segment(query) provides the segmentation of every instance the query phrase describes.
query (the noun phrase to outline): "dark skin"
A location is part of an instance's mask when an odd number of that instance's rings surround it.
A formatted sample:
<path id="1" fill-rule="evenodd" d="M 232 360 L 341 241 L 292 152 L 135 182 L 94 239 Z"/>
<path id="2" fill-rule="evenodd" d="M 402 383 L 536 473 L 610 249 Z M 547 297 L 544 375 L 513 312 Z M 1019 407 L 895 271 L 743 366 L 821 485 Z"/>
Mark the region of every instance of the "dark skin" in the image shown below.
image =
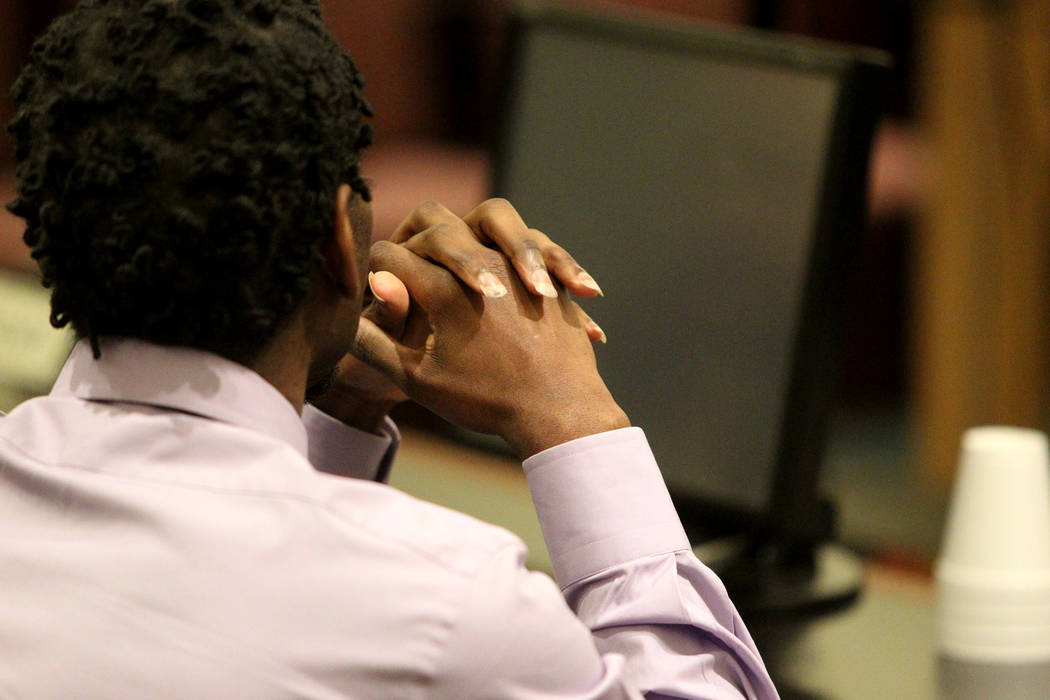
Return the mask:
<path id="1" fill-rule="evenodd" d="M 489 269 L 506 285 L 510 294 L 501 298 L 482 298 L 445 268 L 430 263 L 397 244 L 381 242 L 372 247 L 371 265 L 374 270 L 389 271 L 404 283 L 414 305 L 407 324 L 418 322 L 431 330 L 421 348 L 400 342 L 366 319 L 361 322 L 354 350 L 414 399 L 458 426 L 502 436 L 523 459 L 545 449 L 572 439 L 631 425 L 599 376 L 590 339 L 577 305 L 563 293 L 554 298 L 533 293 L 496 250 L 484 253 Z"/>
<path id="2" fill-rule="evenodd" d="M 368 206 L 343 185 L 336 197 L 332 237 L 323 244 L 324 270 L 308 300 L 250 365 L 301 410 L 308 386 L 330 375 L 330 386 L 313 403 L 349 425 L 374 431 L 392 406 L 407 396 L 459 425 L 503 436 L 524 458 L 554 444 L 630 424 L 597 375 L 591 341 L 604 339 L 604 334 L 566 295 L 565 289 L 583 298 L 601 293 L 594 281 L 566 252 L 541 233 L 527 227 L 510 204 L 502 200 L 487 201 L 461 220 L 439 204 L 423 203 L 400 226 L 390 241 L 375 244 L 369 257 L 370 214 Z M 364 291 L 368 283 L 378 299 L 362 314 Z"/>

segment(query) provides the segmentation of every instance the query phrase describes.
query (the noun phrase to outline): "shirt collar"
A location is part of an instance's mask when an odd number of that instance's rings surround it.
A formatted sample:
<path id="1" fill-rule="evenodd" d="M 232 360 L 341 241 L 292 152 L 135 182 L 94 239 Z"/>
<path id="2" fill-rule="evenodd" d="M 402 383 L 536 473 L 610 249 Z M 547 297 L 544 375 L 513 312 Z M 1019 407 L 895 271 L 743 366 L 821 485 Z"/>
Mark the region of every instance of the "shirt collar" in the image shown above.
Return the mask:
<path id="1" fill-rule="evenodd" d="M 306 457 L 308 440 L 305 426 L 290 402 L 262 377 L 244 366 L 208 352 L 182 347 L 161 346 L 138 340 L 109 338 L 100 340 L 101 357 L 95 361 L 89 342 L 82 340 L 76 344 L 53 387 L 51 396 L 73 396 L 87 400 L 131 402 L 181 411 L 243 427 L 269 435 L 288 443 Z"/>

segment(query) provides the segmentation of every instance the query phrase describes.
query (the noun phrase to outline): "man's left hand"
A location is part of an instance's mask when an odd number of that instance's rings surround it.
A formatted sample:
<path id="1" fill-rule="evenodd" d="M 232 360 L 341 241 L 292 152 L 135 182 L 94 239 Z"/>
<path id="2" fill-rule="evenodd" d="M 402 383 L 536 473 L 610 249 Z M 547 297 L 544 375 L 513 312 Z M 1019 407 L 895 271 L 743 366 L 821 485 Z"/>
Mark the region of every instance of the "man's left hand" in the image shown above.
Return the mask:
<path id="1" fill-rule="evenodd" d="M 415 209 L 394 232 L 390 239 L 418 255 L 445 267 L 480 294 L 491 297 L 504 296 L 508 290 L 486 266 L 484 250 L 496 246 L 509 258 L 527 290 L 537 296 L 556 297 L 555 284 L 560 284 L 579 297 L 592 297 L 602 294 L 598 284 L 565 250 L 540 231 L 528 227 L 511 204 L 504 199 L 490 199 L 461 219 L 437 202 L 424 202 Z M 376 431 L 392 407 L 407 398 L 399 388 L 377 371 L 348 353 L 337 366 L 327 390 L 313 401 L 314 405 L 336 418 L 365 430 Z M 372 300 L 362 314 L 406 347 L 421 348 L 431 332 L 423 315 L 410 316 L 411 300 L 403 283 L 388 271 L 368 275 Z M 592 342 L 605 342 L 605 335 L 596 323 L 584 314 L 584 326 Z"/>

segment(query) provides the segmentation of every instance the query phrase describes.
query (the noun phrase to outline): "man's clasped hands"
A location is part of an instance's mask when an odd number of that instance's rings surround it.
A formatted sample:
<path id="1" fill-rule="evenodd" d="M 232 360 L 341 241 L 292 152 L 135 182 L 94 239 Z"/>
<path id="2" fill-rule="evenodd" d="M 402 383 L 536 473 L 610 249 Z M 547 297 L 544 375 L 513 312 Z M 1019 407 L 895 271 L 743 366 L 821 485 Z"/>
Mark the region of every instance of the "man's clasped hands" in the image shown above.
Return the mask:
<path id="1" fill-rule="evenodd" d="M 411 399 L 463 428 L 500 435 L 524 458 L 568 440 L 630 425 L 626 416 L 613 399 L 598 373 L 591 342 L 606 340 L 603 332 L 569 296 L 592 297 L 602 293 L 594 279 L 561 247 L 540 231 L 528 227 L 511 204 L 501 199 L 488 200 L 461 219 L 439 204 L 427 201 L 416 208 L 387 240 L 374 243 L 370 251 L 368 282 L 370 291 L 352 350 L 340 362 L 324 393 L 312 401 L 332 415 L 368 404 L 380 416 L 400 400 Z"/>

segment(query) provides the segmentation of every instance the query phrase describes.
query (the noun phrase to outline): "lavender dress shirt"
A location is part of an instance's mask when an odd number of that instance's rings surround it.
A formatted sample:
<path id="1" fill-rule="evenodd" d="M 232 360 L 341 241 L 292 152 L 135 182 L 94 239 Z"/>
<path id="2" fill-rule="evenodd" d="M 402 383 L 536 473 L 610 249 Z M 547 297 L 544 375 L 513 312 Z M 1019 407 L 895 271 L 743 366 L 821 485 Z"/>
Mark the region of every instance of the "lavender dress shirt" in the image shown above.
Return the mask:
<path id="1" fill-rule="evenodd" d="M 525 545 L 505 530 L 412 498 L 382 483 L 400 438 L 391 423 L 381 436 L 355 431 L 307 405 L 301 417 L 271 385 L 250 370 L 208 353 L 116 340 L 104 342 L 99 362 L 82 342 L 75 348 L 50 395 L 28 401 L 0 420 L 0 699 L 248 698 L 448 698 L 776 698 L 776 694 L 754 644 L 717 578 L 693 556 L 641 429 L 631 428 L 583 438 L 535 455 L 523 463 L 558 580 L 524 569 Z"/>

